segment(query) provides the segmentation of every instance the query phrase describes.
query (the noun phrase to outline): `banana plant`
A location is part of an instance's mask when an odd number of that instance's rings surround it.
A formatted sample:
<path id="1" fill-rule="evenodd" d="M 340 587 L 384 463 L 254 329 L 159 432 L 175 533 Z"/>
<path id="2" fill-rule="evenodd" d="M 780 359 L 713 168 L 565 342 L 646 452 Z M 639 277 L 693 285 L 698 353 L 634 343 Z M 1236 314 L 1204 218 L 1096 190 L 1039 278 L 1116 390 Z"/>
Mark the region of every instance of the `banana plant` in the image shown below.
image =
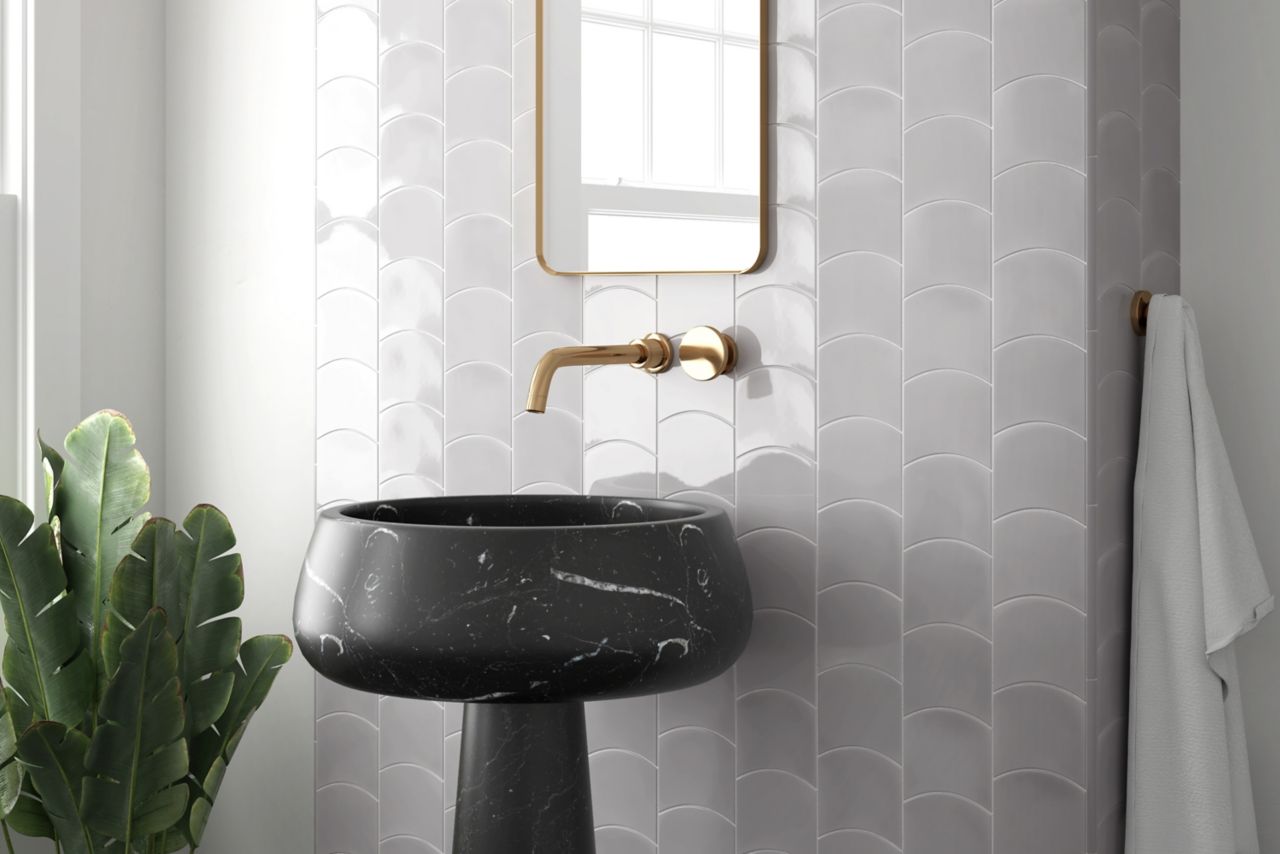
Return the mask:
<path id="1" fill-rule="evenodd" d="M 213 506 L 198 505 L 179 524 L 146 514 L 151 478 L 130 424 L 121 414 L 104 410 L 89 417 L 68 434 L 62 453 L 41 441 L 46 490 L 43 521 L 17 500 L 0 496 L 0 608 L 8 634 L 0 674 L 0 828 L 9 852 L 14 852 L 9 832 L 52 839 L 62 854 L 165 854 L 199 846 L 230 762 L 251 719 L 292 654 L 291 640 L 278 634 L 242 639 L 242 623 L 234 614 L 244 600 L 243 566 L 229 520 Z"/>

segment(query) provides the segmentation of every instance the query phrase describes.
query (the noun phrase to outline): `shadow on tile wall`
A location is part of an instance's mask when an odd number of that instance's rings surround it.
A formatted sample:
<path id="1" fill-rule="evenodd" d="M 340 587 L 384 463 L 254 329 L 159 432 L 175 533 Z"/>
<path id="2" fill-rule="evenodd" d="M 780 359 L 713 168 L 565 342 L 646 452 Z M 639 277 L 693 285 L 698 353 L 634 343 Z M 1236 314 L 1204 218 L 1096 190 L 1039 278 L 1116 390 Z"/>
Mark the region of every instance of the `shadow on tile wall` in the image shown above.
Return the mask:
<path id="1" fill-rule="evenodd" d="M 725 507 L 735 516 L 758 607 L 752 645 L 733 673 L 687 692 L 588 707 L 600 854 L 698 854 L 891 852 L 977 854 L 1121 851 L 1127 643 L 1128 509 L 1140 354 L 1123 314 L 1134 287 L 1177 290 L 1178 9 L 1163 0 L 880 0 L 775 0 L 771 26 L 771 259 L 760 273 L 737 277 L 549 278 L 534 261 L 534 0 L 320 0 L 317 27 L 317 503 L 440 493 L 579 492 L 686 497 Z M 456 706 L 364 696 L 321 682 L 317 687 L 317 854 L 423 854 L 448 851 L 461 714 Z M 698 386 L 682 376 L 599 369 L 557 381 L 546 417 L 521 411 L 532 363 L 550 346 L 624 341 L 655 328 L 674 334 L 699 323 L 734 329 L 744 347 L 736 380 Z"/>

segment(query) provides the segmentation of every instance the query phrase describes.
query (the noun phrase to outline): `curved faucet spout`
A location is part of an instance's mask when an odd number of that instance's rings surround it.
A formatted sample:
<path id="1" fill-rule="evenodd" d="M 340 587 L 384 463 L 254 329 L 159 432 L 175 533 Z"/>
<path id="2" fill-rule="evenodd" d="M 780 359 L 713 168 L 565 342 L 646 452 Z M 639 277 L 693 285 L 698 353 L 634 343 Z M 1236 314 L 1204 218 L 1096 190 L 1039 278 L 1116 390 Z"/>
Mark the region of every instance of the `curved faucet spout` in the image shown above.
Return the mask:
<path id="1" fill-rule="evenodd" d="M 533 373 L 526 408 L 530 413 L 545 413 L 552 380 L 560 368 L 575 366 L 624 364 L 651 373 L 662 373 L 670 369 L 673 359 L 673 348 L 669 338 L 659 333 L 652 333 L 642 338 L 622 345 L 582 346 L 555 348 L 545 353 L 538 362 Z"/>

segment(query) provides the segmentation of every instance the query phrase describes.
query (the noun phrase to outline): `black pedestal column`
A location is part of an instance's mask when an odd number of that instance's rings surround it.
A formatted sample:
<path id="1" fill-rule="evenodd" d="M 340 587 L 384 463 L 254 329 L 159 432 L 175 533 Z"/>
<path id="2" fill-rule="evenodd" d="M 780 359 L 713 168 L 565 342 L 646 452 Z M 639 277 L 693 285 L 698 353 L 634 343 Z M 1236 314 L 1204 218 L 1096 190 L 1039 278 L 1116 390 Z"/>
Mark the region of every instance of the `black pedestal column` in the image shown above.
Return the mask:
<path id="1" fill-rule="evenodd" d="M 583 703 L 466 704 L 464 715 L 453 850 L 454 854 L 595 854 L 590 784 Z"/>

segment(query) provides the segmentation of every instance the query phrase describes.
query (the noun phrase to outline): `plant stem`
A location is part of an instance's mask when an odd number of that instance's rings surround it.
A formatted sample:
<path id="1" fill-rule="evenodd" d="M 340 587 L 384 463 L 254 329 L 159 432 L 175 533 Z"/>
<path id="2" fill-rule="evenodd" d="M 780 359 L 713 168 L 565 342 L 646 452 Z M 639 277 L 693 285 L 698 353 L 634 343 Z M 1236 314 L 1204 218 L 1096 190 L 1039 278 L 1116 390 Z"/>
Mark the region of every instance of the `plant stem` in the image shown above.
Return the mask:
<path id="1" fill-rule="evenodd" d="M 56 854 L 62 854 L 62 847 L 59 840 L 58 841 L 55 837 L 54 841 L 55 849 Z"/>
<path id="2" fill-rule="evenodd" d="M 15 854 L 15 852 L 7 821 L 0 822 L 0 826 L 3 830 L 3 835 L 6 845 L 9 854 Z"/>

